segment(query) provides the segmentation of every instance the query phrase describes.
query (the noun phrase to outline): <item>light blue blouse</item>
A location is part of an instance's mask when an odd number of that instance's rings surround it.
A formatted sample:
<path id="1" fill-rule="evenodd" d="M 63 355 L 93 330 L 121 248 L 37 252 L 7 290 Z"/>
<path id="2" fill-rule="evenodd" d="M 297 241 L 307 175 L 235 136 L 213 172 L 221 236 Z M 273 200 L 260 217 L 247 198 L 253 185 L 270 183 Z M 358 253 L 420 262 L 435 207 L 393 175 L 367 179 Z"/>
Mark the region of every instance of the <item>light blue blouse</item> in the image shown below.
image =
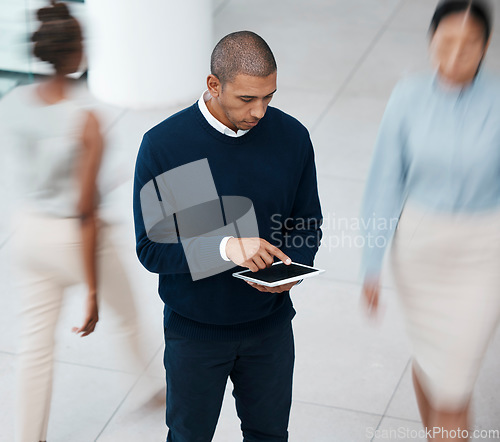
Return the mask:
<path id="1" fill-rule="evenodd" d="M 362 262 L 362 275 L 379 275 L 385 251 L 394 234 L 403 206 L 408 201 L 430 210 L 450 213 L 483 211 L 500 207 L 500 79 L 490 73 L 481 71 L 470 85 L 464 88 L 451 88 L 443 84 L 438 75 L 431 72 L 416 75 L 399 82 L 390 97 L 378 134 L 362 207 L 361 218 L 365 241 Z"/>

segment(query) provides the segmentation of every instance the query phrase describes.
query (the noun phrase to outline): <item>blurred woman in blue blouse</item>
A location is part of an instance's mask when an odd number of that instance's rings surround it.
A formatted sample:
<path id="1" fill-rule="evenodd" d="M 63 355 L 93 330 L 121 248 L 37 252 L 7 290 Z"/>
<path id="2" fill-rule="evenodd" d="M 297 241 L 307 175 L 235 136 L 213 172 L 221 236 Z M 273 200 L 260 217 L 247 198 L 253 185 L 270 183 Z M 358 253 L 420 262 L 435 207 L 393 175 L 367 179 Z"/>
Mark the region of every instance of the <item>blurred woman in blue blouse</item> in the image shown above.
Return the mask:
<path id="1" fill-rule="evenodd" d="M 500 79 L 480 69 L 490 41 L 492 21 L 489 6 L 482 1 L 448 1 L 439 4 L 432 19 L 430 30 L 430 51 L 435 73 L 415 75 L 400 82 L 393 91 L 380 127 L 363 203 L 362 216 L 366 228 L 363 258 L 363 295 L 370 312 L 376 312 L 379 300 L 379 279 L 386 246 L 392 238 L 391 265 L 413 352 L 413 380 L 422 421 L 426 428 L 438 427 L 442 429 L 432 440 L 468 440 L 465 431 L 454 438 L 453 430 L 469 428 L 469 408 L 474 384 L 486 349 L 500 319 Z"/>

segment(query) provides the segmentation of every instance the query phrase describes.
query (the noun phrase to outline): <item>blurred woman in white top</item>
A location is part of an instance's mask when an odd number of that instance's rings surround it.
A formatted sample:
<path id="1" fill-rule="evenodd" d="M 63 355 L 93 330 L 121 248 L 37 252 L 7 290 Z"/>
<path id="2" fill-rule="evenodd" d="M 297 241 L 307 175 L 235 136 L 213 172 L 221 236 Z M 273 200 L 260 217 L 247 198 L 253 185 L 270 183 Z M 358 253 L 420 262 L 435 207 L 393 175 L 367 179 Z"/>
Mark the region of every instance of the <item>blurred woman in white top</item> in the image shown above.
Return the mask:
<path id="1" fill-rule="evenodd" d="M 55 332 L 65 289 L 70 286 L 83 283 L 87 286 L 86 304 L 83 323 L 72 330 L 84 337 L 93 332 L 99 319 L 98 304 L 101 292 L 113 292 L 120 295 L 107 300 L 128 327 L 135 327 L 135 311 L 126 272 L 120 262 L 117 250 L 110 241 L 106 225 L 98 217 L 98 195 L 96 181 L 103 151 L 103 142 L 98 121 L 94 113 L 82 109 L 70 99 L 70 84 L 66 76 L 78 69 L 83 55 L 82 32 L 79 24 L 64 4 L 53 2 L 50 6 L 40 9 L 37 14 L 41 24 L 32 37 L 35 56 L 53 65 L 55 74 L 46 82 L 16 88 L 3 99 L 0 109 L 0 122 L 15 143 L 11 145 L 17 156 L 16 186 L 21 184 L 23 197 L 17 207 L 14 217 L 15 234 L 11 238 L 21 306 L 21 328 L 16 387 L 16 409 L 15 442 L 37 442 L 46 440 L 52 388 L 53 360 Z M 139 353 L 137 344 L 131 343 L 135 353 Z"/>

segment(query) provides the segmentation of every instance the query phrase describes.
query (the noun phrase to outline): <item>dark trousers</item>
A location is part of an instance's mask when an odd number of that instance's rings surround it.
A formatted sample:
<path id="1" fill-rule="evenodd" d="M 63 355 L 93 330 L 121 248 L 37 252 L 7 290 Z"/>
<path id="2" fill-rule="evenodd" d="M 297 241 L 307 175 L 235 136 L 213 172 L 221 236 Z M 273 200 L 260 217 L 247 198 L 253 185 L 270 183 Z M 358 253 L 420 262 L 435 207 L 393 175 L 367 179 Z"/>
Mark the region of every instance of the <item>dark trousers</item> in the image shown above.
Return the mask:
<path id="1" fill-rule="evenodd" d="M 212 440 L 220 412 L 228 377 L 231 378 L 237 413 L 240 419 L 244 442 L 271 441 L 288 441 L 288 425 L 291 402 L 294 359 L 294 341 L 291 323 L 274 331 L 255 338 L 232 342 L 198 341 L 184 338 L 165 330 L 165 342 L 164 365 L 166 370 L 167 390 L 167 400 L 166 421 L 169 430 L 167 442 L 208 442 Z"/>

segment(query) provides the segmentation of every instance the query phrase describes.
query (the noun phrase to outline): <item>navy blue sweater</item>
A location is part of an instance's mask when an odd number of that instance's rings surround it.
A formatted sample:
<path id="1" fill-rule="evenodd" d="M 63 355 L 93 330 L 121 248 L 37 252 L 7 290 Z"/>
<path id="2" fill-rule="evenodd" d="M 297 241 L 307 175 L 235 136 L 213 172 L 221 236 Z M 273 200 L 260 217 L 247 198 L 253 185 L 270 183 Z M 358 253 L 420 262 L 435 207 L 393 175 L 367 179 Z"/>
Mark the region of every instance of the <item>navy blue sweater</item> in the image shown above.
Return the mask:
<path id="1" fill-rule="evenodd" d="M 134 185 L 134 217 L 138 258 L 145 268 L 159 275 L 159 294 L 165 305 L 163 325 L 172 332 L 195 339 L 224 340 L 235 340 L 254 336 L 290 321 L 295 313 L 288 292 L 278 294 L 262 293 L 241 280 L 232 277 L 232 273 L 243 269 L 239 267 L 194 282 L 191 276 L 182 243 L 168 244 L 151 241 L 147 236 L 140 201 L 140 193 L 143 186 L 162 173 L 197 160 L 207 159 L 219 196 L 230 195 L 247 197 L 252 201 L 256 215 L 260 237 L 281 249 L 295 262 L 311 265 L 320 243 L 322 217 L 318 194 L 313 149 L 307 129 L 292 117 L 275 108 L 270 107 L 258 125 L 241 137 L 229 137 L 217 131 L 205 120 L 196 103 L 159 123 L 145 134 L 137 157 Z M 213 255 L 220 259 L 218 239 L 213 245 Z"/>

